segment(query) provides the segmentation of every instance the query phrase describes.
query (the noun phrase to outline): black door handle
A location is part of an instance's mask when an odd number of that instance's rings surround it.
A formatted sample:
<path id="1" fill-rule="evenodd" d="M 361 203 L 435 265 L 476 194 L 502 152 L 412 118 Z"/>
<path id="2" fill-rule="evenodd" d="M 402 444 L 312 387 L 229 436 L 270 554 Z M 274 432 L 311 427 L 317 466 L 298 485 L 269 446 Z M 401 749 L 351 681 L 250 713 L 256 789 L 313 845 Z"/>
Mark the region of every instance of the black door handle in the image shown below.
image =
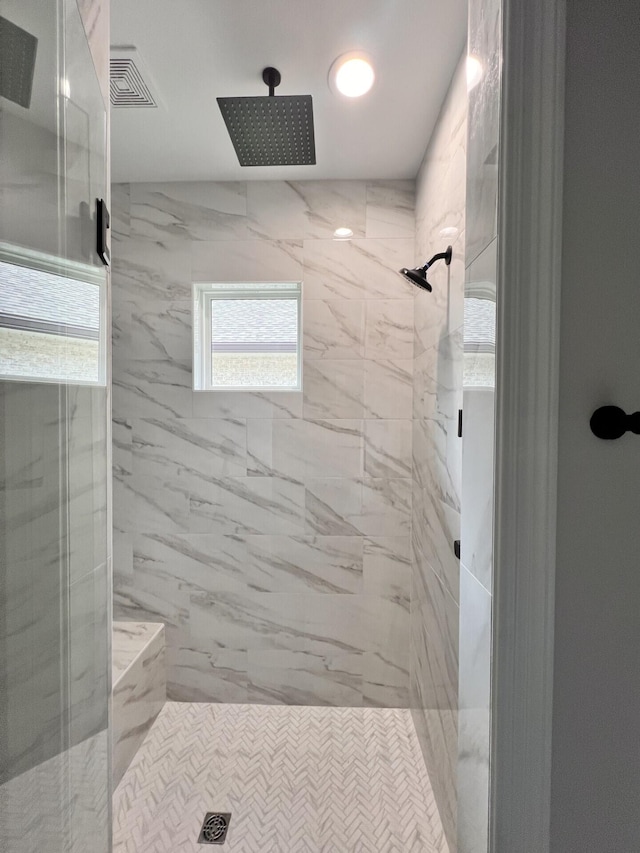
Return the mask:
<path id="1" fill-rule="evenodd" d="M 628 431 L 640 436 L 640 411 L 627 415 L 623 410 L 615 406 L 606 406 L 596 409 L 590 420 L 590 427 L 593 434 L 597 437 L 604 440 L 614 440 L 620 438 Z"/>
<path id="2" fill-rule="evenodd" d="M 110 266 L 110 254 L 108 246 L 107 234 L 107 230 L 110 226 L 110 217 L 106 204 L 103 199 L 96 199 L 96 205 L 97 253 L 105 266 Z"/>

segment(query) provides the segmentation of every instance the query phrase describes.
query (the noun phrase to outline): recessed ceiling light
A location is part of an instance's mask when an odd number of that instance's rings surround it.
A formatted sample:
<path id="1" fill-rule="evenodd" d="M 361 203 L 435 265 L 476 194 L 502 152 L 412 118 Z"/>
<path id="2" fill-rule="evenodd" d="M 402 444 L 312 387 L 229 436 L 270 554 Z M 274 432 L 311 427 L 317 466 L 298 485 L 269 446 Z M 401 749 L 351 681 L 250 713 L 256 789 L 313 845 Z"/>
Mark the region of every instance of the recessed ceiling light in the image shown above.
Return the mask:
<path id="1" fill-rule="evenodd" d="M 351 52 L 336 59 L 329 72 L 329 80 L 331 88 L 338 93 L 350 98 L 360 97 L 370 90 L 375 80 L 375 73 L 370 58 L 364 52 Z"/>
<path id="2" fill-rule="evenodd" d="M 483 66 L 480 60 L 476 57 L 472 55 L 468 55 L 466 61 L 467 90 L 470 91 L 479 83 L 483 75 Z"/>
<path id="3" fill-rule="evenodd" d="M 338 227 L 334 232 L 334 238 L 338 240 L 347 240 L 353 237 L 353 232 L 351 228 L 345 227 Z"/>

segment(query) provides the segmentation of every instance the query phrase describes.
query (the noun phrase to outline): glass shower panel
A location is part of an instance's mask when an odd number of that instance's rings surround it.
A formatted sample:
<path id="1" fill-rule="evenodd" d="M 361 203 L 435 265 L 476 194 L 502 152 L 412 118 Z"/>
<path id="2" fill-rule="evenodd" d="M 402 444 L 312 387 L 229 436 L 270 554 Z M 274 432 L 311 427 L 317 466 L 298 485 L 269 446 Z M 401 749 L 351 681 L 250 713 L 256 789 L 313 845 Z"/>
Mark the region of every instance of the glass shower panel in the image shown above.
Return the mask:
<path id="1" fill-rule="evenodd" d="M 0 86 L 0 571 L 0 836 L 3 853 L 35 853 L 45 847 L 52 853 L 109 850 L 109 745 L 108 740 L 110 555 L 107 466 L 108 429 L 106 372 L 107 274 L 95 252 L 95 200 L 106 196 L 106 111 L 76 0 L 0 0 L 0 31 L 3 77 Z"/>

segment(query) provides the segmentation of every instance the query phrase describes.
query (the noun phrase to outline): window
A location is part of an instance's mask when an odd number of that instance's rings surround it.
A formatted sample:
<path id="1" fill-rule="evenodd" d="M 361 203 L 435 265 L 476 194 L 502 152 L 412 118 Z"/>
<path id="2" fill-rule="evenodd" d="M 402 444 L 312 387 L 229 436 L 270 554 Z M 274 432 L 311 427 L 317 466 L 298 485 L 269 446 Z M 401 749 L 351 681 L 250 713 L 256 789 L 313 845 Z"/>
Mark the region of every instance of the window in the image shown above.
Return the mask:
<path id="1" fill-rule="evenodd" d="M 301 390 L 300 338 L 301 334 L 301 283 L 270 282 L 266 283 L 199 283 L 194 285 L 194 389 L 202 390 Z"/>
<path id="2" fill-rule="evenodd" d="M 105 273 L 102 269 L 26 250 L 19 250 L 5 245 L 0 248 L 0 378 L 10 380 L 102 385 L 106 383 L 105 298 Z"/>
<path id="3" fill-rule="evenodd" d="M 495 292 L 484 292 L 481 286 L 468 286 L 464 301 L 464 387 L 495 387 L 495 382 L 496 301 L 495 303 Z"/>

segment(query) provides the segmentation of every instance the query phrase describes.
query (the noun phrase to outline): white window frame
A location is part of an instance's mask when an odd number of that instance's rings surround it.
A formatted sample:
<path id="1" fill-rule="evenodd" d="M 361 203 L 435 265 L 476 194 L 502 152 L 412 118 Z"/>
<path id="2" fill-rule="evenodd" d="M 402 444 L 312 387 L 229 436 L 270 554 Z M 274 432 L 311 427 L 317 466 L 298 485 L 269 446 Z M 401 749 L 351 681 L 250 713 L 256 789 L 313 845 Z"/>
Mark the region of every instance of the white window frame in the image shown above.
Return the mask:
<path id="1" fill-rule="evenodd" d="M 214 392 L 218 391 L 241 392 L 298 392 L 302 390 L 302 283 L 298 281 L 250 282 L 197 282 L 193 284 L 193 391 Z M 296 385 L 286 386 L 224 386 L 214 385 L 212 381 L 212 359 L 211 322 L 214 302 L 220 299 L 262 299 L 267 300 L 278 299 L 297 300 L 297 338 L 296 345 L 297 367 Z"/>
<path id="2" fill-rule="evenodd" d="M 56 377 L 36 373 L 25 375 L 17 375 L 4 372 L 0 363 L 0 381 L 35 382 L 45 384 L 68 385 L 83 385 L 104 388 L 107 384 L 107 333 L 108 329 L 107 292 L 107 274 L 104 267 L 99 267 L 0 242 L 0 260 L 8 264 L 48 273 L 93 285 L 99 288 L 98 360 L 98 375 L 96 380 L 87 380 L 62 376 Z M 64 337 L 65 324 L 60 324 L 58 334 Z"/>

